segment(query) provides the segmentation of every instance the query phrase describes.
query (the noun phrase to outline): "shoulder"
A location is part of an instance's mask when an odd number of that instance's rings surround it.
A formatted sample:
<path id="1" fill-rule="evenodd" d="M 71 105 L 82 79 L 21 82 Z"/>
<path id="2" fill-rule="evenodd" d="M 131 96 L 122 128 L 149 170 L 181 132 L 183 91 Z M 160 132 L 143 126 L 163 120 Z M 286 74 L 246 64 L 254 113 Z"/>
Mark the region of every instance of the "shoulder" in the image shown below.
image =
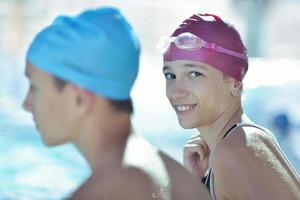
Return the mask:
<path id="1" fill-rule="evenodd" d="M 273 142 L 270 136 L 266 135 L 263 131 L 250 127 L 240 127 L 235 129 L 226 137 L 222 141 L 217 144 L 216 148 L 212 151 L 210 159 L 210 165 L 213 170 L 215 175 L 227 181 L 236 181 L 237 176 L 233 175 L 240 175 L 245 179 L 249 178 L 248 175 L 250 175 L 249 170 L 259 172 L 261 166 L 265 165 L 270 155 L 267 155 L 272 151 L 272 147 L 275 148 Z"/>
<path id="2" fill-rule="evenodd" d="M 148 200 L 152 199 L 153 184 L 150 179 L 141 171 L 132 167 L 127 169 L 112 170 L 102 173 L 94 173 L 73 195 L 71 199 L 109 199 L 113 200 L 122 199 L 129 199 L 136 200 L 143 199 Z"/>
<path id="3" fill-rule="evenodd" d="M 227 191 L 227 195 L 236 195 L 237 198 L 248 199 L 245 197 L 256 198 L 272 198 L 277 196 L 272 196 L 281 193 L 286 195 L 288 191 L 292 191 L 296 192 L 299 188 L 299 179 L 293 172 L 292 168 L 274 140 L 274 138 L 265 132 L 257 128 L 249 127 L 245 126 L 234 129 L 232 133 L 225 138 L 220 142 L 212 153 L 211 160 L 211 166 L 217 180 L 223 189 Z M 271 193 L 266 193 L 267 190 Z"/>
<path id="4" fill-rule="evenodd" d="M 203 185 L 200 180 L 199 180 L 193 176 L 179 163 L 161 151 L 159 154 L 164 162 L 169 175 L 171 188 L 172 199 L 177 200 L 185 199 L 194 200 L 203 199 L 203 200 L 207 199 L 211 199 L 209 194 L 207 190 Z"/>
<path id="5" fill-rule="evenodd" d="M 125 154 L 125 159 L 127 166 L 133 166 L 141 170 L 151 179 L 154 184 L 155 190 L 155 194 L 166 197 L 165 199 L 171 198 L 175 200 L 187 199 L 191 200 L 204 199 L 209 199 L 209 195 L 205 188 L 202 186 L 201 182 L 194 177 L 179 163 L 170 157 L 147 142 L 145 139 L 138 135 L 132 135 L 128 144 Z"/>
<path id="6" fill-rule="evenodd" d="M 276 148 L 275 142 L 272 137 L 263 131 L 257 128 L 244 126 L 246 127 L 240 127 L 233 129 L 231 133 L 225 137 L 222 141 L 220 141 L 213 152 L 214 161 L 220 161 L 224 162 L 228 161 L 228 158 L 234 158 L 247 155 L 252 156 L 258 157 L 265 156 L 265 154 L 254 154 L 268 149 L 271 150 Z"/>
<path id="7" fill-rule="evenodd" d="M 277 147 L 276 143 L 273 138 L 273 137 L 266 133 L 266 132 L 254 127 L 249 127 L 245 126 L 243 127 L 239 127 L 235 129 L 226 137 L 218 144 L 213 152 L 213 156 L 212 162 L 217 164 L 219 162 L 225 163 L 232 164 L 232 162 L 228 162 L 228 159 L 232 159 L 245 160 L 252 158 L 259 161 L 262 157 L 270 156 L 267 152 L 274 152 L 279 150 Z"/>

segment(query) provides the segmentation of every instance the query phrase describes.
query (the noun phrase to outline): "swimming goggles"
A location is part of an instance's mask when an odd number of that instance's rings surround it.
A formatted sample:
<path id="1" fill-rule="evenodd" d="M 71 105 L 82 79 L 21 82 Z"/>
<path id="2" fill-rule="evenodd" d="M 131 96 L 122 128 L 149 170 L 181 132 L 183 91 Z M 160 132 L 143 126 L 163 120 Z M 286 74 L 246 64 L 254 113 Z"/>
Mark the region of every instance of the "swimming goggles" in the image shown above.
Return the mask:
<path id="1" fill-rule="evenodd" d="M 225 48 L 215 44 L 215 43 L 208 42 L 191 33 L 187 32 L 184 32 L 175 37 L 165 37 L 160 40 L 156 48 L 163 54 L 169 49 L 171 43 L 175 43 L 176 47 L 180 49 L 192 51 L 204 48 L 222 53 L 226 54 L 243 59 L 247 60 L 247 56 L 245 53 L 241 53 L 231 50 Z"/>

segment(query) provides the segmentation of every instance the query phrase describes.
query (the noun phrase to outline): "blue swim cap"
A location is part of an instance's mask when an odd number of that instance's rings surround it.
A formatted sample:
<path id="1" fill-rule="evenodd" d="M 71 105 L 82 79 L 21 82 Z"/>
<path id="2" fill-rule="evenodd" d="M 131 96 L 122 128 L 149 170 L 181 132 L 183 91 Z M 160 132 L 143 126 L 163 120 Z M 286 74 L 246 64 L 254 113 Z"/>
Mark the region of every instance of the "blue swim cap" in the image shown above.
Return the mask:
<path id="1" fill-rule="evenodd" d="M 76 84 L 98 95 L 117 100 L 125 100 L 130 98 L 130 91 L 138 73 L 140 47 L 138 39 L 132 28 L 122 14 L 116 8 L 108 7 L 102 7 L 94 10 L 87 10 L 74 17 L 60 16 L 55 19 L 52 24 L 44 29 L 35 37 L 28 50 L 26 58 L 32 64 L 36 67 L 54 76 L 66 81 Z"/>

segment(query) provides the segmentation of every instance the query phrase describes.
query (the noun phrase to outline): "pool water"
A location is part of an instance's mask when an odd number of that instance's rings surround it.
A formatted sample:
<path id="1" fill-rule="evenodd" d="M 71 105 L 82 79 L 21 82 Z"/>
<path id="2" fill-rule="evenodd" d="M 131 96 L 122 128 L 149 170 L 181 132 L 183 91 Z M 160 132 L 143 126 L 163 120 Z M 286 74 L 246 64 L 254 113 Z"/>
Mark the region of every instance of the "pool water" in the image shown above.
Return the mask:
<path id="1" fill-rule="evenodd" d="M 72 145 L 65 145 L 49 149 L 43 145 L 39 136 L 33 127 L 27 126 L 20 126 L 5 124 L 0 124 L 1 139 L 0 142 L 0 199 L 20 199 L 24 200 L 35 199 L 47 199 L 51 200 L 56 199 L 62 199 L 75 189 L 86 179 L 90 172 L 89 167 L 77 151 Z"/>

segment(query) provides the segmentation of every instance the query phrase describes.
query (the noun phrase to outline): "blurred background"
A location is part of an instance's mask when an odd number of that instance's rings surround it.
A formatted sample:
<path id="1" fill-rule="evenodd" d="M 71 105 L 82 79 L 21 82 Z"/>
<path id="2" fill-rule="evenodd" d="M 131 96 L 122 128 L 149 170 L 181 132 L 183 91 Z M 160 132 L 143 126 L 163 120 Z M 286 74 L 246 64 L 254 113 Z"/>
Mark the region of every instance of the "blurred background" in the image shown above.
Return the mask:
<path id="1" fill-rule="evenodd" d="M 23 111 L 21 105 L 28 87 L 28 83 L 24 76 L 24 61 L 26 49 L 35 34 L 60 14 L 75 14 L 86 8 L 108 5 L 119 7 L 131 23 L 138 34 L 142 44 L 141 66 L 139 76 L 132 93 L 134 101 L 135 111 L 133 118 L 135 130 L 146 137 L 151 142 L 182 163 L 182 149 L 185 142 L 196 130 L 183 130 L 177 123 L 177 119 L 165 96 L 165 83 L 162 71 L 162 56 L 154 49 L 161 36 L 168 36 L 186 18 L 195 13 L 215 13 L 231 23 L 239 30 L 247 46 L 250 58 L 250 67 L 244 82 L 245 90 L 243 97 L 244 110 L 253 121 L 267 127 L 273 131 L 285 153 L 298 171 L 300 170 L 300 68 L 300 19 L 300 1 L 296 0 L 148 0 L 72 0 L 0 0 L 0 199 L 62 199 L 82 183 L 90 173 L 88 166 L 74 147 L 70 144 L 53 148 L 44 147 L 39 135 L 34 127 L 31 115 Z"/>

